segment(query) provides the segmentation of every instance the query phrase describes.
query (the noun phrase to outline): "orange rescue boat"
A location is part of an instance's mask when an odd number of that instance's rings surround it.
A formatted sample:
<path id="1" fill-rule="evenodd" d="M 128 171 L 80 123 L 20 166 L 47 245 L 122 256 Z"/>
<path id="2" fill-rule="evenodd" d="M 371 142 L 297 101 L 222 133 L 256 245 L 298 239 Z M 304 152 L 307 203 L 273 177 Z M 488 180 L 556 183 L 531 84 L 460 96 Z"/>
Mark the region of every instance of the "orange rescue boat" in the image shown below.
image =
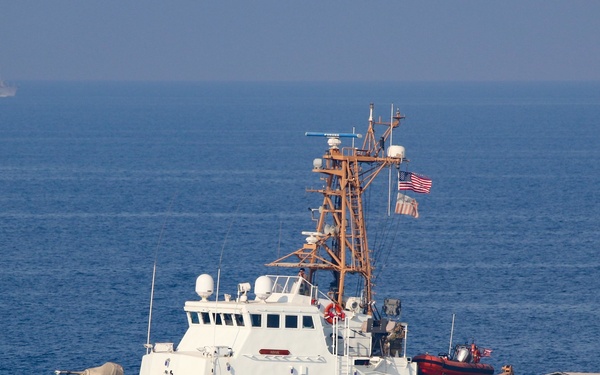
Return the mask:
<path id="1" fill-rule="evenodd" d="M 455 347 L 454 355 L 450 356 L 443 354 L 436 356 L 428 354 L 422 354 L 415 356 L 412 360 L 417 363 L 419 375 L 494 375 L 494 369 L 492 365 L 479 363 L 480 358 L 490 356 L 491 350 L 484 348 L 483 354 L 473 342 L 469 348 L 469 344 L 460 344 Z"/>

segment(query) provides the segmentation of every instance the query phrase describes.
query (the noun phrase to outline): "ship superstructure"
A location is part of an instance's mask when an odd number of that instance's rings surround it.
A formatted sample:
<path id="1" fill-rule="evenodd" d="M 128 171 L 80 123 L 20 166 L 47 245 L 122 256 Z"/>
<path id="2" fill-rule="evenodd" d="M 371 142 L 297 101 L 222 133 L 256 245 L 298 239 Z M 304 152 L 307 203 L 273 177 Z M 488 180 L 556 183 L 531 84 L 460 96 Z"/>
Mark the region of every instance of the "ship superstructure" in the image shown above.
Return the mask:
<path id="1" fill-rule="evenodd" d="M 177 346 L 172 343 L 146 344 L 147 352 L 142 361 L 140 375 L 288 374 L 297 375 L 346 374 L 378 374 L 417 375 L 417 366 L 406 354 L 407 324 L 399 321 L 400 301 L 387 299 L 381 316 L 373 306 L 373 277 L 372 250 L 367 239 L 363 194 L 382 170 L 405 162 L 403 147 L 390 145 L 393 129 L 399 126 L 402 115 L 393 112 L 389 122 L 374 119 L 374 108 L 371 104 L 368 129 L 360 147 L 342 146 L 343 139 L 360 140 L 363 136 L 353 133 L 306 133 L 327 138 L 328 148 L 323 157 L 313 161 L 313 171 L 320 174 L 325 182 L 322 188 L 309 190 L 323 196 L 322 204 L 312 212 L 316 222 L 315 230 L 303 232 L 307 242 L 299 249 L 273 262 L 269 266 L 307 269 L 307 276 L 260 275 L 252 284 L 242 280 L 238 285 L 236 295 L 214 295 L 214 278 L 207 274 L 199 275 L 195 288 L 200 299 L 186 302 L 184 308 L 188 323 L 187 331 Z M 350 274 L 363 279 L 363 290 L 357 295 L 349 295 L 344 283 Z M 331 287 L 321 291 L 313 280 L 318 271 L 326 271 L 334 276 Z M 376 137 L 377 126 L 383 127 L 382 136 Z"/>

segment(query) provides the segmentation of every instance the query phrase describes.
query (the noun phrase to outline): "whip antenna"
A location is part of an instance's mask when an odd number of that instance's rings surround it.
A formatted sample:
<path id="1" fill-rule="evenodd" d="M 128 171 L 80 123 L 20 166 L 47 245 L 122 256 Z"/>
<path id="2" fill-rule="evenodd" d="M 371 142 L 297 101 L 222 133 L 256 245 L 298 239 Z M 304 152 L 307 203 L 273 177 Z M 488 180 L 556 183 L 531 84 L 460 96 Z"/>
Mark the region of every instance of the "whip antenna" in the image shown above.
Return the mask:
<path id="1" fill-rule="evenodd" d="M 150 343 L 151 326 L 152 318 L 153 304 L 157 263 L 158 250 L 159 250 L 162 240 L 167 220 L 171 212 L 172 206 L 178 193 L 175 193 L 172 198 L 169 204 L 167 215 L 164 220 L 161 229 L 155 252 L 151 285 L 151 290 L 149 312 L 148 324 L 147 333 L 147 340 L 145 346 L 146 350 L 146 354 L 149 354 L 152 347 Z"/>
<path id="2" fill-rule="evenodd" d="M 230 232 L 232 228 L 239 209 L 239 205 L 238 205 L 229 225 L 229 227 L 227 231 L 224 239 L 220 254 L 217 275 L 217 282 L 215 302 L 215 308 L 218 304 L 219 296 L 220 281 L 222 261 L 225 248 L 228 237 Z M 214 325 L 213 330 L 214 334 L 213 335 L 213 344 L 216 339 L 216 325 Z M 214 361 L 213 364 L 214 367 Z"/>
<path id="3" fill-rule="evenodd" d="M 453 332 L 454 330 L 455 314 L 452 314 L 452 324 L 451 328 L 450 341 L 448 353 L 450 356 L 452 353 L 451 351 L 452 349 Z"/>

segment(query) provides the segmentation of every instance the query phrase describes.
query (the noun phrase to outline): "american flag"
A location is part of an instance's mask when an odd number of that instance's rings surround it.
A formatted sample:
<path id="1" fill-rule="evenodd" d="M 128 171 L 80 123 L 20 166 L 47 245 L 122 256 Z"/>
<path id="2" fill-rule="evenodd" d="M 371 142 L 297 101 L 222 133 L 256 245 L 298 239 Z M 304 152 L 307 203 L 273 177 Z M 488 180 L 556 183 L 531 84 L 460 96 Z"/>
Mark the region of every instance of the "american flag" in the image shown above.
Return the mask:
<path id="1" fill-rule="evenodd" d="M 491 357 L 492 349 L 486 348 L 484 348 L 482 353 L 481 356 L 484 357 Z"/>
<path id="2" fill-rule="evenodd" d="M 398 190 L 411 190 L 418 193 L 429 193 L 432 185 L 432 181 L 430 178 L 410 172 L 400 171 L 399 176 Z"/>
<path id="3" fill-rule="evenodd" d="M 413 216 L 414 218 L 418 218 L 419 214 L 418 213 L 418 204 L 416 200 L 403 194 L 399 193 L 398 194 L 395 210 L 395 213 Z"/>

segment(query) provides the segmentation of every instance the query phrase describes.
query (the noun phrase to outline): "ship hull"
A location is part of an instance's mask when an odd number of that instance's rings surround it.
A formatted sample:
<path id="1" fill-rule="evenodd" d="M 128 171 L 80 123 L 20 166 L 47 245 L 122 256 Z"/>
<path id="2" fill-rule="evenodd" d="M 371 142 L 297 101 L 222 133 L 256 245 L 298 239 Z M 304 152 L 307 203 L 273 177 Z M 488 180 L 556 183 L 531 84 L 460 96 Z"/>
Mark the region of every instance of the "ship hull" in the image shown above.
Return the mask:
<path id="1" fill-rule="evenodd" d="M 388 375 L 417 375 L 417 365 L 404 358 L 368 358 L 353 360 L 348 364 L 346 358 L 335 359 L 318 356 L 314 357 L 266 355 L 255 355 L 249 354 L 218 357 L 216 358 L 211 354 L 172 352 L 168 353 L 151 353 L 143 356 L 139 375 L 189 374 L 202 375 L 229 374 L 244 375 L 284 374 L 303 375 L 326 375 L 346 373 L 355 374 Z"/>

